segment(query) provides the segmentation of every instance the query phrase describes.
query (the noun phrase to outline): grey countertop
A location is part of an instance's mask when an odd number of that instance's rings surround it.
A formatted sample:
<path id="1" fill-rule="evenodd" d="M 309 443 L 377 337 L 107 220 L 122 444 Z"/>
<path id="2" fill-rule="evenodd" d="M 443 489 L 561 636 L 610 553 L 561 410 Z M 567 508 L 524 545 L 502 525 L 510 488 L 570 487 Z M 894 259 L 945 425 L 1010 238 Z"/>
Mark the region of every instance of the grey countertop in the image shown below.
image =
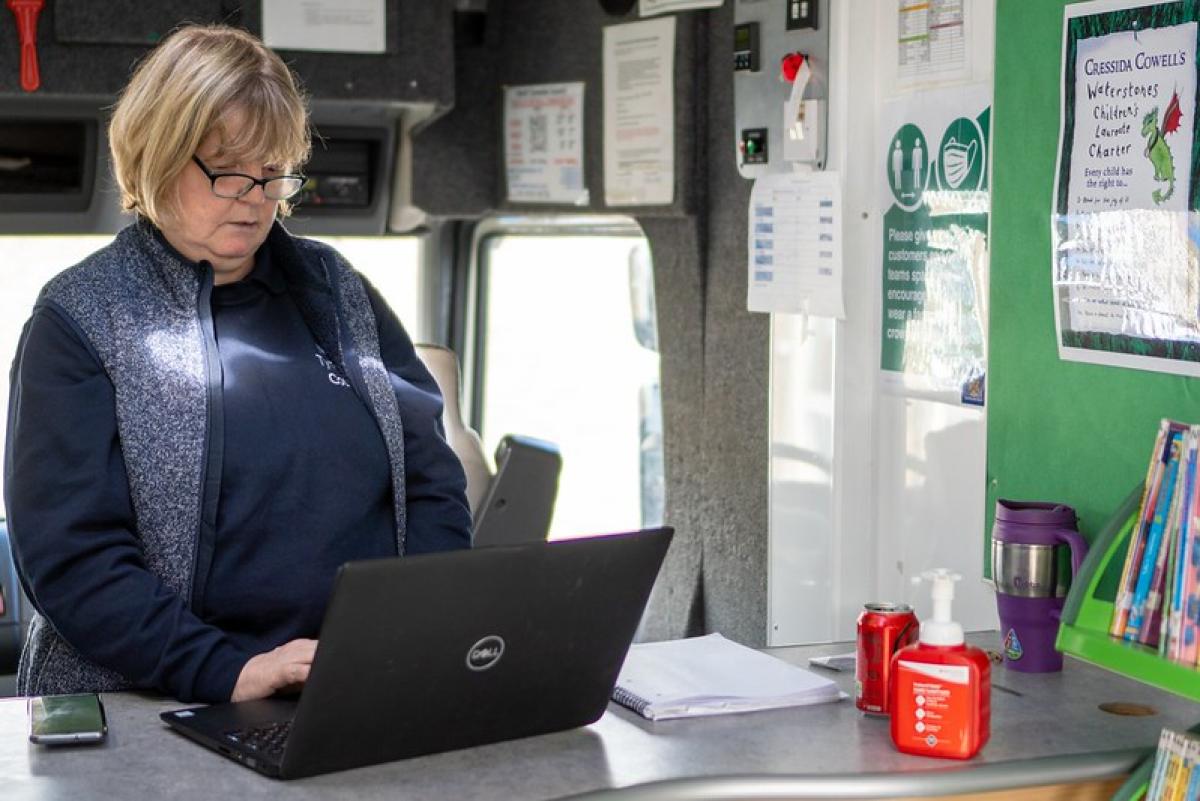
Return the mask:
<path id="1" fill-rule="evenodd" d="M 57 801 L 61 799 L 209 798 L 502 799 L 546 799 L 577 795 L 593 798 L 859 798 L 978 791 L 1034 784 L 1104 778 L 1126 773 L 1155 743 L 1163 726 L 1181 729 L 1200 723 L 1200 705 L 1069 659 L 1061 674 L 1027 675 L 994 668 L 991 741 L 977 757 L 964 763 L 902 755 L 892 748 L 886 719 L 862 716 L 850 702 L 702 719 L 649 722 L 614 704 L 596 724 L 580 729 L 288 782 L 269 780 L 169 731 L 158 720 L 158 712 L 181 706 L 175 701 L 131 693 L 105 695 L 111 734 L 104 745 L 55 748 L 28 744 L 24 700 L 0 700 L 0 797 L 6 801 Z M 810 656 L 847 651 L 844 644 L 772 650 L 785 660 L 804 665 Z M 1143 704 L 1158 710 L 1152 717 L 1122 717 L 1101 711 L 1098 705 L 1111 700 Z M 852 673 L 830 673 L 847 693 L 854 693 Z"/>

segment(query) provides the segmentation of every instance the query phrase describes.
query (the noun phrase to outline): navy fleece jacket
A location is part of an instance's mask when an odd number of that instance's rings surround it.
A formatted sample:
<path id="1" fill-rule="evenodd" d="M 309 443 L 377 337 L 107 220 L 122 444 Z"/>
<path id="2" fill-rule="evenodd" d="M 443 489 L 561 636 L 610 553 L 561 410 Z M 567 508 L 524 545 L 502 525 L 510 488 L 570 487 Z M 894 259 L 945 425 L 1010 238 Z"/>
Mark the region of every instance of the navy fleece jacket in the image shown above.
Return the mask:
<path id="1" fill-rule="evenodd" d="M 113 385 L 78 327 L 55 305 L 40 305 L 26 327 L 12 379 L 19 405 L 10 410 L 10 454 L 21 467 L 7 481 L 10 509 L 19 506 L 22 536 L 15 541 L 20 571 L 33 602 L 80 654 L 121 674 L 137 686 L 155 687 L 182 699 L 227 700 L 247 658 L 298 636 L 316 637 L 337 566 L 347 560 L 396 554 L 387 457 L 371 413 L 321 354 L 271 262 L 263 259 L 245 281 L 214 289 L 212 311 L 222 371 L 225 414 L 224 466 L 213 560 L 199 610 L 166 588 L 144 567 L 117 428 Z M 433 387 L 418 387 L 399 377 L 418 356 L 402 326 L 374 289 L 366 287 L 378 325 L 380 346 L 404 420 L 408 554 L 468 547 L 470 526 L 461 467 L 444 441 L 439 424 L 441 400 Z"/>

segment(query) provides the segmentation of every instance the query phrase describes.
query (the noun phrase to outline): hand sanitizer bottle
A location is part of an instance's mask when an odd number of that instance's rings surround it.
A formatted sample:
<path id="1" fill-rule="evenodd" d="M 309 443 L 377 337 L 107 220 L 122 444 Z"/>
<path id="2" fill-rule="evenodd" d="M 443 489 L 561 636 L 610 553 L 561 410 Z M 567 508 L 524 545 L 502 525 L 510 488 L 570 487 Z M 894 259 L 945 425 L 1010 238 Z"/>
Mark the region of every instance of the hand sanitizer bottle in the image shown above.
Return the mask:
<path id="1" fill-rule="evenodd" d="M 986 743 L 990 734 L 990 660 L 982 649 L 965 644 L 962 627 L 951 619 L 951 605 L 954 595 L 954 583 L 962 577 L 943 569 L 924 572 L 914 583 L 923 579 L 932 582 L 933 617 L 921 623 L 918 642 L 902 649 L 893 656 L 890 681 L 891 735 L 897 749 L 905 753 L 937 757 L 967 759 L 975 755 Z"/>

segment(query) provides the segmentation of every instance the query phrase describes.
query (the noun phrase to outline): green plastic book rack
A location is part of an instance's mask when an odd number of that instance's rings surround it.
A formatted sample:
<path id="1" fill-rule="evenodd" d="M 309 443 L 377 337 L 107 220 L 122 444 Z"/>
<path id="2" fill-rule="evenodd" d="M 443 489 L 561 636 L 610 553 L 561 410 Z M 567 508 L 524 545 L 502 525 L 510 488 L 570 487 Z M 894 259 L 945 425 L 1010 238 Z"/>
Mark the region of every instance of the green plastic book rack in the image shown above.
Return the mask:
<path id="1" fill-rule="evenodd" d="M 1062 652 L 1133 679 L 1174 693 L 1194 701 L 1200 701 L 1200 670 L 1175 663 L 1160 657 L 1154 648 L 1113 638 L 1108 634 L 1130 536 L 1137 518 L 1142 495 L 1140 482 L 1096 538 L 1068 594 L 1055 647 Z"/>
<path id="2" fill-rule="evenodd" d="M 1141 682 L 1166 690 L 1195 701 L 1200 701 L 1200 671 L 1159 657 L 1157 650 L 1141 644 L 1126 642 L 1110 636 L 1109 631 L 1129 540 L 1140 511 L 1143 485 L 1139 482 L 1096 538 L 1068 594 L 1055 646 L 1064 653 Z M 1112 801 L 1131 801 L 1145 797 L 1155 758 L 1153 750 L 1112 797 Z"/>

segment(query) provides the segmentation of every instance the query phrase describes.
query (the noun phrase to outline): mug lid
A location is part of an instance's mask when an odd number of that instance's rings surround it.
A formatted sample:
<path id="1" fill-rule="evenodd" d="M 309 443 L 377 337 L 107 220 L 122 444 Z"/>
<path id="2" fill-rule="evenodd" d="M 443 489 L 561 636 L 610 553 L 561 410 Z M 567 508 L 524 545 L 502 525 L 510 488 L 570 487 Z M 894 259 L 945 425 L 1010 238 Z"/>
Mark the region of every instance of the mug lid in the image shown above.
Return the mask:
<path id="1" fill-rule="evenodd" d="M 994 540 L 1052 544 L 1056 541 L 1055 532 L 1060 530 L 1077 531 L 1077 517 L 1074 509 L 1068 505 L 1045 502 L 999 499 L 996 504 L 995 519 L 992 533 Z"/>
<path id="2" fill-rule="evenodd" d="M 1074 527 L 1077 519 L 1075 510 L 1066 504 L 1035 501 L 1017 501 L 1005 499 L 1000 499 L 996 501 L 995 520 L 1032 525 L 1066 525 Z"/>

